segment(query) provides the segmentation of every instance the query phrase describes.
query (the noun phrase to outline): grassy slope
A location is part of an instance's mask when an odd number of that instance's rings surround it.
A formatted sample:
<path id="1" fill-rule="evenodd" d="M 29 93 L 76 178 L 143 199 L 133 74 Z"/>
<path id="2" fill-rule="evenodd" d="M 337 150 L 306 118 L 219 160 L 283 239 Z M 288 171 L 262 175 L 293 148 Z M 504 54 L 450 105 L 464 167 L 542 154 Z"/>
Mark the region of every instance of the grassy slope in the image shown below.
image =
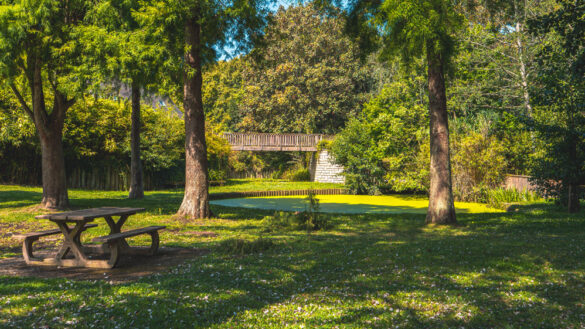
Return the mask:
<path id="1" fill-rule="evenodd" d="M 144 201 L 127 201 L 124 193 L 71 191 L 72 203 L 78 207 L 109 205 L 146 206 L 148 211 L 131 219 L 128 227 L 162 222 L 179 231 L 162 235 L 163 245 L 178 245 L 211 248 L 212 254 L 188 262 L 170 272 L 146 278 L 133 283 L 79 282 L 62 279 L 0 278 L 0 327 L 116 327 L 267 327 L 280 328 L 287 324 L 294 327 L 502 327 L 581 327 L 585 322 L 585 217 L 581 214 L 569 216 L 543 204 L 527 207 L 518 213 L 459 214 L 460 226 L 454 228 L 426 227 L 423 214 L 362 215 L 330 216 L 336 228 L 308 236 L 302 232 L 265 233 L 261 218 L 270 212 L 217 207 L 212 208 L 220 218 L 186 225 L 176 224 L 169 219 L 181 200 L 180 192 L 151 192 Z M 5 233 L 17 223 L 28 230 L 42 225 L 29 219 L 39 211 L 29 208 L 41 198 L 39 189 L 16 188 L 0 186 L 0 255 L 19 253 Z M 218 252 L 219 241 L 234 237 L 254 238 L 260 236 L 272 239 L 276 246 L 261 253 L 235 257 Z M 214 231 L 221 235 L 216 238 L 195 237 L 185 232 L 194 230 Z"/>

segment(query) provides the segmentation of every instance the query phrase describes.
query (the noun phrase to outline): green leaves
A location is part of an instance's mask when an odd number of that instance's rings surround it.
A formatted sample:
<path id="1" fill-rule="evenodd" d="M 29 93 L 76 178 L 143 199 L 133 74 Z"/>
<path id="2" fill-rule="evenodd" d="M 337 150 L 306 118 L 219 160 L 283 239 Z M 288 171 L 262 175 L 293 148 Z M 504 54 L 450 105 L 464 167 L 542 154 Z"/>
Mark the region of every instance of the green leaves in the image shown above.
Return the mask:
<path id="1" fill-rule="evenodd" d="M 355 119 L 350 120 L 345 128 L 336 138 L 332 145 L 331 150 L 337 162 L 344 166 L 346 177 L 346 185 L 356 193 L 377 194 L 381 186 L 389 186 L 393 191 L 416 190 L 424 190 L 426 185 L 425 181 L 428 167 L 421 163 L 419 155 L 428 138 L 427 119 L 427 110 L 417 94 L 417 84 L 425 82 L 411 77 L 405 77 L 400 80 L 385 86 L 379 95 L 373 98 L 365 105 L 362 113 Z"/>
<path id="2" fill-rule="evenodd" d="M 263 41 L 264 47 L 256 49 L 252 57 L 258 60 L 244 67 L 243 81 L 244 87 L 242 106 L 243 118 L 239 128 L 249 131 L 277 132 L 336 133 L 350 117 L 355 116 L 369 89 L 372 84 L 367 67 L 363 66 L 359 59 L 357 45 L 343 34 L 343 22 L 338 15 L 325 16 L 313 5 L 305 5 L 280 10 L 274 17 L 273 23 L 266 28 L 266 35 Z"/>
<path id="3" fill-rule="evenodd" d="M 465 18 L 457 11 L 454 2 L 443 0 L 429 0 L 425 1 L 411 0 L 406 1 L 400 0 L 386 0 L 384 1 L 355 1 L 350 8 L 349 18 L 348 22 L 354 26 L 348 26 L 352 34 L 370 42 L 360 43 L 367 48 L 371 48 L 372 33 L 376 32 L 379 36 L 382 50 L 381 58 L 387 62 L 397 55 L 408 65 L 415 59 L 430 52 L 435 57 L 440 57 L 447 63 L 454 50 L 455 36 L 458 30 L 462 28 Z"/>

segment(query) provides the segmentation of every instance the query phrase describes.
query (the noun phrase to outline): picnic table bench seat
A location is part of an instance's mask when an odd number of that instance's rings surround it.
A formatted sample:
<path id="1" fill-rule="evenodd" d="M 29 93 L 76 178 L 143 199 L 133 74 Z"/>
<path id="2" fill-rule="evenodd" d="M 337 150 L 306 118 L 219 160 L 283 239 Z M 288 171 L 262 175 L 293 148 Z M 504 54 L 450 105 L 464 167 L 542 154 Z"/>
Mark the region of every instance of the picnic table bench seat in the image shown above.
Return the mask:
<path id="1" fill-rule="evenodd" d="M 113 244 L 120 240 L 123 240 L 127 238 L 137 236 L 143 234 L 148 234 L 151 236 L 152 242 L 150 247 L 147 252 L 148 254 L 152 255 L 156 253 L 158 249 L 159 243 L 159 236 L 158 231 L 167 227 L 165 226 L 151 226 L 112 234 L 104 236 L 97 237 L 92 240 L 94 242 L 100 242 L 109 244 Z"/>
<path id="2" fill-rule="evenodd" d="M 37 241 L 42 237 L 53 235 L 62 234 L 62 231 L 59 229 L 54 229 L 50 230 L 47 230 L 36 232 L 21 233 L 13 234 L 12 237 L 16 239 L 23 240 L 23 244 L 22 248 L 23 252 L 23 256 L 27 262 L 34 259 L 33 252 L 33 244 Z M 96 224 L 89 224 L 84 227 L 82 231 L 84 231 L 90 228 L 93 228 L 99 226 Z"/>

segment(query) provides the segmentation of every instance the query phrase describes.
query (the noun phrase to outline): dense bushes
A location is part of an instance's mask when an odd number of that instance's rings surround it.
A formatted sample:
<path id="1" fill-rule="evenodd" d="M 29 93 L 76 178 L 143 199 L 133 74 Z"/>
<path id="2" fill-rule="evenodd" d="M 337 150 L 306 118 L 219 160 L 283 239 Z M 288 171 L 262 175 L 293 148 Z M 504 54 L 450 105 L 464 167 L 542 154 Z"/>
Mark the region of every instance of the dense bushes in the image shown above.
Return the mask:
<path id="1" fill-rule="evenodd" d="M 78 169 L 87 172 L 109 168 L 123 176 L 129 172 L 130 152 L 130 107 L 127 103 L 110 100 L 88 98 L 79 102 L 69 110 L 65 124 L 63 140 L 68 174 Z M 156 109 L 146 106 L 142 106 L 141 152 L 147 188 L 155 188 L 178 184 L 184 181 L 184 123 L 179 114 L 173 110 L 162 108 Z M 40 183 L 40 152 L 32 123 L 17 109 L 7 111 L 0 111 L 0 122 L 2 126 L 0 133 L 0 163 L 1 169 L 0 181 L 35 185 Z M 209 131 L 206 135 L 211 179 L 224 179 L 228 168 L 229 146 L 225 140 Z"/>
<path id="2" fill-rule="evenodd" d="M 402 192 L 424 192 L 428 191 L 429 169 L 428 117 L 423 95 L 417 93 L 417 85 L 424 82 L 413 79 L 387 85 L 378 96 L 365 105 L 362 114 L 357 118 L 349 121 L 346 127 L 337 137 L 331 146 L 331 150 L 337 162 L 344 166 L 348 188 L 357 194 L 375 194 L 381 191 Z M 488 190 L 499 187 L 503 181 L 508 167 L 506 142 L 498 133 L 494 120 L 478 114 L 473 120 L 463 120 L 451 119 L 451 156 L 454 197 L 458 200 L 488 202 Z"/>
<path id="3" fill-rule="evenodd" d="M 292 181 L 310 181 L 311 179 L 311 175 L 308 169 L 298 169 L 291 174 L 290 179 Z"/>
<path id="4" fill-rule="evenodd" d="M 452 149 L 452 179 L 454 191 L 454 196 L 457 200 L 470 201 L 486 201 L 487 191 L 500 187 L 505 178 L 507 163 L 504 153 L 505 149 L 501 141 L 489 134 L 487 128 L 484 132 L 472 131 L 467 131 L 461 135 L 457 133 L 453 135 L 451 141 Z"/>
<path id="5" fill-rule="evenodd" d="M 346 184 L 351 191 L 360 194 L 375 194 L 379 192 L 380 187 L 385 186 L 395 191 L 418 190 L 426 190 L 428 171 L 428 166 L 423 165 L 425 161 L 421 156 L 428 144 L 427 111 L 417 88 L 423 81 L 414 79 L 393 83 L 384 87 L 381 93 L 366 104 L 360 116 L 349 121 L 346 127 L 337 137 L 331 146 L 331 151 L 337 162 L 345 167 Z"/>

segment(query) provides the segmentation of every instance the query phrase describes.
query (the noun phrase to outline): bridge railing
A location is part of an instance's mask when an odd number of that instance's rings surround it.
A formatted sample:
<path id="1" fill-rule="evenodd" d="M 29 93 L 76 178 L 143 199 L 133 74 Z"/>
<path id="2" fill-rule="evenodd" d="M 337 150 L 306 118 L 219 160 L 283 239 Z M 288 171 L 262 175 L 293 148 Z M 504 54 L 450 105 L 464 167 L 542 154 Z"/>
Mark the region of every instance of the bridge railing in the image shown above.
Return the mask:
<path id="1" fill-rule="evenodd" d="M 317 144 L 324 139 L 331 139 L 331 136 L 320 134 L 286 134 L 264 133 L 224 133 L 223 137 L 227 140 L 234 150 L 281 151 L 292 151 L 296 150 L 303 151 L 316 151 Z"/>

